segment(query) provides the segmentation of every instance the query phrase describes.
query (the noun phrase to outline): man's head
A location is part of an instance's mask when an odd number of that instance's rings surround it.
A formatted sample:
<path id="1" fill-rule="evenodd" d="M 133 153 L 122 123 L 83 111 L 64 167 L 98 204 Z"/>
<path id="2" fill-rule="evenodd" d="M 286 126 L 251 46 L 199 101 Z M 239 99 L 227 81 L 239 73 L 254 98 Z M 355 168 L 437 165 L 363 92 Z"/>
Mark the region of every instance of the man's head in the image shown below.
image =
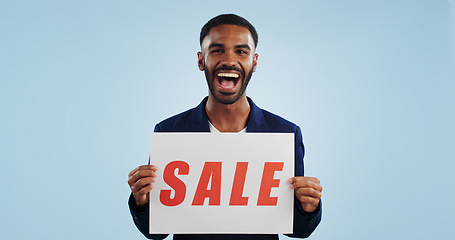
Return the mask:
<path id="1" fill-rule="evenodd" d="M 242 97 L 246 97 L 245 91 L 251 77 L 256 68 L 258 55 L 255 52 L 257 41 L 257 34 L 254 28 L 249 22 L 242 18 L 232 14 L 227 15 L 221 15 L 214 18 L 207 23 L 201 30 L 201 52 L 198 52 L 198 61 L 199 69 L 205 73 L 210 92 L 208 97 L 212 97 L 218 102 L 224 104 L 233 104 Z"/>
<path id="2" fill-rule="evenodd" d="M 234 14 L 222 14 L 213 18 L 206 23 L 201 30 L 200 35 L 200 44 L 201 46 L 204 39 L 213 27 L 214 27 L 225 24 L 230 25 L 235 25 L 244 27 L 248 29 L 249 30 L 254 42 L 255 48 L 257 47 L 258 41 L 258 35 L 253 25 L 244 18 Z"/>

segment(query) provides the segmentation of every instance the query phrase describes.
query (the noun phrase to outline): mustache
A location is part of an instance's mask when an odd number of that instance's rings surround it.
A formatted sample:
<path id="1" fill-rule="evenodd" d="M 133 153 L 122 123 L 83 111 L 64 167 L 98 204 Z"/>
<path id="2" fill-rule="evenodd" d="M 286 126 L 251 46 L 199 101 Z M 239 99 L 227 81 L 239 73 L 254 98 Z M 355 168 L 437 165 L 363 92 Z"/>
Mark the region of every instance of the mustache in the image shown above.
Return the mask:
<path id="1" fill-rule="evenodd" d="M 240 72 L 244 77 L 244 71 L 242 69 L 232 66 L 221 66 L 217 68 L 216 67 L 213 71 L 213 75 L 214 74 L 217 72 L 224 70 L 231 71 L 235 71 Z"/>

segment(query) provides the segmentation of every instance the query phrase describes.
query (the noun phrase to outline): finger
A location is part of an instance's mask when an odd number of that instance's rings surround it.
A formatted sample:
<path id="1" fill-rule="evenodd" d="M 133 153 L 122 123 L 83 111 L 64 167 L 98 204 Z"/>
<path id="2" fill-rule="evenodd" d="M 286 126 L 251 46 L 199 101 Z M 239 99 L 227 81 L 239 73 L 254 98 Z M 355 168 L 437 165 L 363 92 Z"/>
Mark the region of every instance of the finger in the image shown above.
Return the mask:
<path id="1" fill-rule="evenodd" d="M 294 177 L 289 179 L 288 182 L 291 184 L 298 181 L 305 180 L 309 180 L 316 183 L 320 184 L 320 180 L 319 179 L 314 177 L 298 176 L 299 177 Z"/>
<path id="2" fill-rule="evenodd" d="M 139 206 L 143 206 L 147 204 L 149 200 L 149 192 L 152 190 L 153 186 L 154 185 L 150 185 L 148 186 L 143 188 L 138 192 L 135 194 L 133 194 L 133 198 L 134 197 L 136 201 L 136 205 Z"/>
<path id="3" fill-rule="evenodd" d="M 314 212 L 317 208 L 319 204 L 319 201 L 315 201 L 311 203 L 301 203 L 301 205 L 304 211 L 307 212 Z"/>
<path id="4" fill-rule="evenodd" d="M 320 192 L 322 192 L 323 189 L 321 185 L 317 183 L 307 180 L 302 180 L 300 181 L 294 182 L 294 183 L 290 185 L 291 189 L 308 188 L 312 188 Z"/>
<path id="5" fill-rule="evenodd" d="M 140 195 L 145 195 L 149 193 L 153 188 L 153 185 L 151 184 L 148 185 L 140 189 L 137 193 Z"/>
<path id="6" fill-rule="evenodd" d="M 128 179 L 128 183 L 130 186 L 131 187 L 136 184 L 136 182 L 143 178 L 154 178 L 158 175 L 156 173 L 150 170 L 142 170 L 137 172 Z"/>
<path id="7" fill-rule="evenodd" d="M 128 177 L 130 177 L 140 170 L 152 170 L 156 171 L 158 168 L 154 165 L 143 165 L 141 166 L 140 166 L 131 171 L 128 175 Z"/>
<path id="8" fill-rule="evenodd" d="M 131 171 L 128 175 L 128 177 L 130 177 L 136 173 L 137 172 L 143 170 L 152 170 L 156 171 L 158 168 L 157 166 L 153 165 L 144 165 L 140 166 Z"/>
<path id="9" fill-rule="evenodd" d="M 148 170 L 140 170 L 136 171 L 133 175 L 130 176 L 128 180 L 128 184 L 131 186 L 136 183 L 139 179 L 144 178 L 150 177 L 155 178 L 157 175 L 156 170 L 152 170 L 146 169 Z"/>
<path id="10" fill-rule="evenodd" d="M 301 196 L 301 197 L 297 199 L 303 204 L 307 204 L 317 207 L 319 203 L 320 199 L 310 197 L 306 196 Z"/>
<path id="11" fill-rule="evenodd" d="M 297 197 L 298 198 L 303 196 L 317 198 L 317 199 L 321 199 L 322 195 L 320 192 L 314 189 L 310 188 L 298 188 L 295 193 Z"/>
<path id="12" fill-rule="evenodd" d="M 297 189 L 295 190 L 302 188 L 310 188 L 314 189 L 319 192 L 322 192 L 323 189 L 321 185 L 316 183 L 314 183 L 310 181 L 311 182 L 297 182 L 291 185 L 291 189 Z"/>
<path id="13" fill-rule="evenodd" d="M 150 185 L 156 181 L 155 178 L 151 177 L 146 177 L 148 178 L 142 178 L 137 181 L 133 184 L 131 185 L 131 189 L 133 193 L 140 191 L 141 189 Z"/>

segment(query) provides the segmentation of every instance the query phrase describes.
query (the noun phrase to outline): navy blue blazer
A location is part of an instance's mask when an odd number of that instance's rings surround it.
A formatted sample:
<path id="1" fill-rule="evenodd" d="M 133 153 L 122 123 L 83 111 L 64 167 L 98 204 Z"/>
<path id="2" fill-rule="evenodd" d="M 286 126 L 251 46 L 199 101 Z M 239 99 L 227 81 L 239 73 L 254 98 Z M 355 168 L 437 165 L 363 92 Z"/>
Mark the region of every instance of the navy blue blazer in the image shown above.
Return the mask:
<path id="1" fill-rule="evenodd" d="M 303 163 L 304 149 L 301 131 L 298 126 L 276 115 L 257 107 L 249 97 L 248 100 L 251 108 L 247 125 L 246 132 L 265 132 L 288 133 L 294 133 L 295 137 L 295 176 L 304 176 L 304 167 Z M 161 122 L 155 126 L 155 132 L 210 132 L 209 121 L 205 110 L 205 106 L 208 98 L 207 97 L 195 108 L 191 109 L 167 119 Z M 299 201 L 295 198 L 294 203 L 294 219 L 293 234 L 287 235 L 291 237 L 304 238 L 308 237 L 315 229 L 321 220 L 322 213 L 321 202 L 316 210 L 312 213 L 306 213 L 301 206 Z M 131 214 L 134 222 L 138 229 L 149 239 L 162 239 L 168 236 L 167 234 L 149 234 L 148 228 L 149 224 L 149 212 L 148 207 L 140 209 L 135 204 L 134 198 L 130 194 L 129 205 Z M 178 240 L 205 239 L 268 239 L 279 239 L 277 234 L 175 234 L 173 239 Z"/>

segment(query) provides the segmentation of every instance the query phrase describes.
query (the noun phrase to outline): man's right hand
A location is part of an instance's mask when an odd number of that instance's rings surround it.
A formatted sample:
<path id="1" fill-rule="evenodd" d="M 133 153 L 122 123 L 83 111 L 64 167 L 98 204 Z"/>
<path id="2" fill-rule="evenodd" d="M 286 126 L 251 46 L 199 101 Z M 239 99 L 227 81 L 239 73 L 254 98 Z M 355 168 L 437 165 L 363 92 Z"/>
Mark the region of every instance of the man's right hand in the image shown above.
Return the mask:
<path id="1" fill-rule="evenodd" d="M 136 205 L 139 207 L 145 206 L 149 200 L 149 193 L 152 189 L 155 181 L 157 167 L 153 165 L 143 165 L 136 168 L 129 173 L 128 178 L 129 176 L 128 183 L 132 191 L 133 196 L 136 201 Z"/>

